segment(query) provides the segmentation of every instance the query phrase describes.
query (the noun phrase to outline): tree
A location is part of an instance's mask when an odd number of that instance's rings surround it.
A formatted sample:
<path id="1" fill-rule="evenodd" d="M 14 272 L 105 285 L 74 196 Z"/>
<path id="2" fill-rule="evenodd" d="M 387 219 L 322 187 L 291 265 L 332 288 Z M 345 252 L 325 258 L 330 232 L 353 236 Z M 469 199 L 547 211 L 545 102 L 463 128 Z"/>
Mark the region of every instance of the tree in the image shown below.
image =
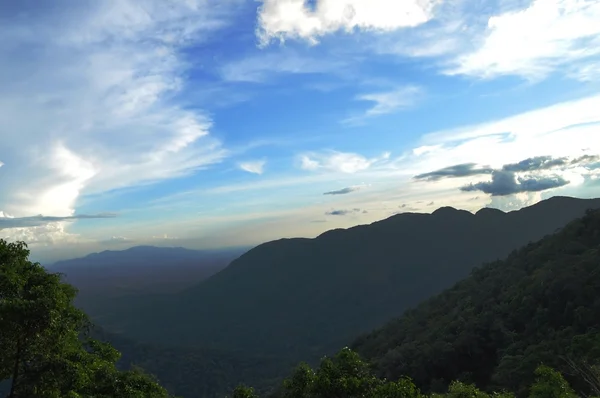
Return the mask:
<path id="1" fill-rule="evenodd" d="M 254 393 L 254 389 L 250 387 L 242 386 L 237 386 L 233 392 L 232 398 L 258 398 L 256 394 Z"/>
<path id="2" fill-rule="evenodd" d="M 559 372 L 547 366 L 541 365 L 536 369 L 535 374 L 537 378 L 530 390 L 529 398 L 577 398 L 577 395 Z"/>
<path id="3" fill-rule="evenodd" d="M 123 372 L 115 368 L 120 353 L 107 344 L 90 339 L 87 334 L 90 324 L 88 317 L 74 306 L 73 301 L 77 292 L 73 286 L 62 282 L 59 274 L 48 273 L 40 264 L 29 261 L 29 250 L 24 242 L 10 243 L 0 239 L 0 353 L 0 380 L 10 380 L 9 398 L 38 398 L 81 397 L 108 398 L 113 396 L 136 398 L 148 397 L 157 398 L 168 397 L 167 392 L 152 378 L 138 368 Z"/>

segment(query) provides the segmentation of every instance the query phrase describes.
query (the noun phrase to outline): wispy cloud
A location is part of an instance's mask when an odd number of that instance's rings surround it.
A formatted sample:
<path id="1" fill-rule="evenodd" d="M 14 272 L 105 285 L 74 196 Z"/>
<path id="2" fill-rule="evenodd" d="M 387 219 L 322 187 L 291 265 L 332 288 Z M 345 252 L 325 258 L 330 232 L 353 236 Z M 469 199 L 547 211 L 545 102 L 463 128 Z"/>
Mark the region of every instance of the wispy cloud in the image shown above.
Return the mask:
<path id="1" fill-rule="evenodd" d="M 82 3 L 75 7 L 59 3 L 45 4 L 28 9 L 26 15 L 20 12 L 18 2 L 7 9 L 15 18 L 5 18 L 0 28 L 3 43 L 0 47 L 0 85 L 4 88 L 0 111 L 4 116 L 0 122 L 0 140 L 4 149 L 2 161 L 12 168 L 3 180 L 0 209 L 20 217 L 38 213 L 70 217 L 81 196 L 187 175 L 222 160 L 228 154 L 218 140 L 210 136 L 212 121 L 203 111 L 184 108 L 173 99 L 185 90 L 187 64 L 179 52 L 186 46 L 201 41 L 229 23 L 237 0 L 207 6 L 203 1 L 168 3 L 150 0 L 142 4 L 128 1 Z"/>
<path id="2" fill-rule="evenodd" d="M 240 169 L 247 172 L 255 174 L 263 174 L 264 170 L 264 167 L 266 163 L 266 160 L 255 160 L 257 161 L 253 161 L 241 162 L 239 165 Z"/>
<path id="3" fill-rule="evenodd" d="M 42 216 L 42 215 L 27 217 L 12 217 L 0 212 L 0 229 L 11 228 L 20 228 L 40 226 L 52 223 L 90 219 L 103 219 L 116 217 L 118 215 L 111 213 L 105 213 L 89 215 L 84 214 L 64 217 Z"/>
<path id="4" fill-rule="evenodd" d="M 486 167 L 479 167 L 474 163 L 467 163 L 447 167 L 434 171 L 420 174 L 414 177 L 415 180 L 436 181 L 443 178 L 456 177 L 465 177 L 483 174 L 492 174 L 493 169 Z"/>
<path id="5" fill-rule="evenodd" d="M 396 112 L 413 106 L 422 96 L 424 92 L 422 88 L 412 85 L 397 88 L 393 90 L 359 95 L 355 100 L 371 102 L 375 104 L 362 114 L 345 119 L 343 123 L 358 123 L 364 121 L 368 118 L 374 117 Z"/>
<path id="6" fill-rule="evenodd" d="M 338 60 L 316 58 L 310 55 L 301 55 L 290 50 L 281 50 L 279 51 L 255 55 L 225 64 L 220 70 L 221 76 L 225 81 L 232 82 L 240 82 L 263 83 L 279 74 L 318 74 L 335 72 L 339 73 L 341 69 L 345 67 L 345 63 Z"/>
<path id="7" fill-rule="evenodd" d="M 354 209 L 342 209 L 332 210 L 325 213 L 326 215 L 335 216 L 344 216 L 359 213 L 361 212 L 361 209 L 357 208 L 352 208 Z M 366 210 L 362 212 L 366 213 Z"/>
<path id="8" fill-rule="evenodd" d="M 359 186 L 354 186 L 352 187 L 348 187 L 337 190 L 329 191 L 322 194 L 324 195 L 343 195 L 355 192 L 361 189 L 361 187 Z"/>

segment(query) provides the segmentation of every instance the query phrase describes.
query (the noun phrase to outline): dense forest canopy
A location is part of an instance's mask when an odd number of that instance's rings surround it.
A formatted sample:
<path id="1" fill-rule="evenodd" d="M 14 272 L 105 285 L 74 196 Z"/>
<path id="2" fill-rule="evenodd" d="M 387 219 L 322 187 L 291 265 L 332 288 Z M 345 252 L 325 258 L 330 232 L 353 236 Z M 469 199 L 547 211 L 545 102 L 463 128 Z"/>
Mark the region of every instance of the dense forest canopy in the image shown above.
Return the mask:
<path id="1" fill-rule="evenodd" d="M 169 397 L 168 392 L 151 377 L 138 368 L 121 371 L 115 365 L 121 354 L 108 344 L 90 338 L 86 335 L 90 325 L 87 316 L 72 304 L 77 291 L 70 285 L 62 282 L 59 275 L 47 272 L 40 264 L 29 261 L 29 251 L 24 243 L 8 243 L 0 238 L 0 381 L 6 381 L 8 398 L 77 398 L 81 397 L 108 398 L 118 397 L 131 398 L 154 398 Z"/>
<path id="2" fill-rule="evenodd" d="M 351 346 L 375 365 L 380 375 L 393 379 L 406 375 L 412 377 L 417 385 L 428 391 L 443 389 L 453 380 L 472 382 L 485 389 L 505 388 L 522 394 L 531 382 L 535 368 L 542 362 L 566 371 L 569 366 L 569 358 L 580 358 L 595 364 L 600 358 L 600 211 L 589 211 L 586 216 L 571 223 L 560 232 L 513 252 L 506 260 L 490 263 L 474 270 L 470 276 L 445 292 L 426 301 L 380 329 L 361 337 Z"/>

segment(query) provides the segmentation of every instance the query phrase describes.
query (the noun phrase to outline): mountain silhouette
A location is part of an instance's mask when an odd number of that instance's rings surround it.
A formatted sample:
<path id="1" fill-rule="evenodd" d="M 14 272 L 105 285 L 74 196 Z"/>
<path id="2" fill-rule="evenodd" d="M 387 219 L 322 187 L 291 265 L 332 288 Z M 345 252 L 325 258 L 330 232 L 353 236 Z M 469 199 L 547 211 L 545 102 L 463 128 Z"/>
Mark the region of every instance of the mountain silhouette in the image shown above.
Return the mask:
<path id="1" fill-rule="evenodd" d="M 102 318 L 102 325 L 108 329 L 142 341 L 161 344 L 243 350 L 266 355 L 283 355 L 300 360 L 312 360 L 338 349 L 362 333 L 367 332 L 402 314 L 405 310 L 442 291 L 468 275 L 475 266 L 506 257 L 511 251 L 555 232 L 591 208 L 600 208 L 600 199 L 582 199 L 555 197 L 529 207 L 507 213 L 492 209 L 483 209 L 474 214 L 448 207 L 441 208 L 430 214 L 404 213 L 367 225 L 329 231 L 313 239 L 283 239 L 262 244 L 239 257 L 226 268 L 200 283 L 178 294 L 133 301 L 122 300 L 114 313 Z"/>

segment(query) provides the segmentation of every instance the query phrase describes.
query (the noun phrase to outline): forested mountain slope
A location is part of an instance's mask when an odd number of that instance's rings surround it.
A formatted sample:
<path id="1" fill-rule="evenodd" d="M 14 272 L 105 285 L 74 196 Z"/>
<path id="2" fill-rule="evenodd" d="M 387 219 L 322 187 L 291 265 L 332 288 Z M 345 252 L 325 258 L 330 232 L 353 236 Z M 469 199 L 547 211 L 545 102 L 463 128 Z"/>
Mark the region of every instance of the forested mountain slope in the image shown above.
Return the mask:
<path id="1" fill-rule="evenodd" d="M 103 318 L 101 325 L 137 339 L 158 343 L 245 350 L 264 355 L 285 355 L 296 360 L 316 358 L 338 349 L 361 333 L 369 331 L 467 276 L 474 266 L 504 257 L 517 248 L 553 232 L 591 208 L 600 208 L 600 201 L 556 197 L 518 211 L 506 213 L 496 210 L 484 209 L 475 214 L 450 208 L 440 208 L 432 214 L 402 214 L 368 225 L 327 232 L 315 239 L 283 239 L 258 246 L 231 263 L 228 267 L 195 287 L 169 299 L 122 304 L 121 311 L 111 318 Z"/>
<path id="2" fill-rule="evenodd" d="M 237 384 L 251 384 L 259 391 L 267 391 L 280 382 L 281 366 L 288 368 L 294 366 L 296 362 L 283 357 L 273 357 L 257 355 L 252 356 L 240 351 L 190 347 L 167 347 L 151 344 L 139 343 L 105 331 L 96 327 L 93 331 L 93 336 L 99 340 L 108 342 L 122 353 L 118 366 L 124 370 L 137 365 L 152 374 L 158 375 L 161 384 L 173 394 L 183 398 L 201 397 L 210 398 L 221 398 L 232 391 Z"/>
<path id="3" fill-rule="evenodd" d="M 413 378 L 417 385 L 427 390 L 444 390 L 449 382 L 456 379 L 475 383 L 482 388 L 499 390 L 503 388 L 525 394 L 525 389 L 532 381 L 534 369 L 542 362 L 562 370 L 568 370 L 567 362 L 568 358 L 585 359 L 597 364 L 600 359 L 600 211 L 590 211 L 586 216 L 571 223 L 559 233 L 515 251 L 506 260 L 493 262 L 474 270 L 470 276 L 444 292 L 426 301 L 380 329 L 356 340 L 352 347 L 368 360 L 373 362 L 381 375 L 393 379 L 405 375 Z"/>

